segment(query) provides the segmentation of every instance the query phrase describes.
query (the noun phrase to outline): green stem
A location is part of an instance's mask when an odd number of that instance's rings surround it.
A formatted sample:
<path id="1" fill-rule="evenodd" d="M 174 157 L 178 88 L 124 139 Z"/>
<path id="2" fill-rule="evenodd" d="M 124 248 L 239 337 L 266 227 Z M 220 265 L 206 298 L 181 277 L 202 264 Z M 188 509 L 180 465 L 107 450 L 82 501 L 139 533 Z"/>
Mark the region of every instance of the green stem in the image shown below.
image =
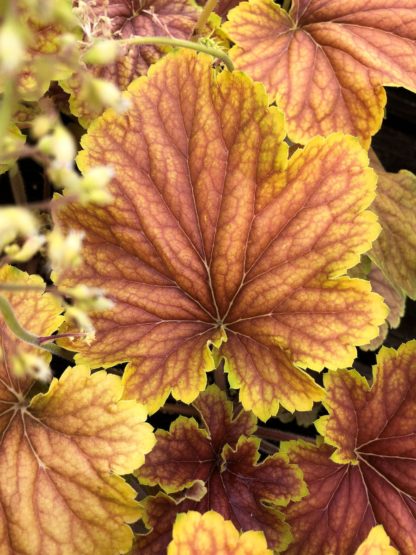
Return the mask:
<path id="1" fill-rule="evenodd" d="M 212 47 L 210 47 L 200 43 L 168 37 L 158 36 L 147 36 L 145 37 L 137 36 L 126 38 L 115 41 L 121 45 L 138 45 L 157 44 L 191 49 L 208 54 L 223 61 L 229 71 L 233 71 L 234 67 L 232 62 L 228 55 L 220 49 Z"/>
<path id="2" fill-rule="evenodd" d="M 199 19 L 196 26 L 196 30 L 201 33 L 202 33 L 207 22 L 211 14 L 217 6 L 218 0 L 208 0 L 203 8 L 199 17 Z"/>
<path id="3" fill-rule="evenodd" d="M 289 11 L 291 7 L 291 0 L 283 0 L 282 7 L 285 11 L 289 12 Z"/>
<path id="4" fill-rule="evenodd" d="M 4 88 L 4 90 L 0 105 L 0 140 L 6 136 L 8 129 L 11 123 L 15 102 L 14 80 L 10 79 L 7 79 Z"/>
<path id="5" fill-rule="evenodd" d="M 21 340 L 38 348 L 49 351 L 51 353 L 67 360 L 72 360 L 73 356 L 70 352 L 52 343 L 40 344 L 40 338 L 37 336 L 32 334 L 22 327 L 18 321 L 10 304 L 4 297 L 0 296 L 0 311 L 9 329 Z"/>

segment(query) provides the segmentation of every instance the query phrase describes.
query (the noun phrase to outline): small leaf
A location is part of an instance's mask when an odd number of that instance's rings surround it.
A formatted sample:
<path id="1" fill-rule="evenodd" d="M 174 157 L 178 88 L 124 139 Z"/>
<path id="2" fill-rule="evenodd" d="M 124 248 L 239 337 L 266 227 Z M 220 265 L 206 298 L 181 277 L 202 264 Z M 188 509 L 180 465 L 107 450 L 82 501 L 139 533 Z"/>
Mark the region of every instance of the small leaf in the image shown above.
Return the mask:
<path id="1" fill-rule="evenodd" d="M 120 117 L 110 110 L 92 124 L 82 143 L 85 150 L 79 156 L 79 165 L 84 172 L 97 165 L 111 165 L 116 173 L 109 187 L 115 202 L 105 208 L 70 205 L 55 213 L 55 222 L 62 228 L 84 231 L 83 264 L 56 277 L 59 285 L 72 288 L 80 281 L 89 286 L 102 288 L 115 305 L 113 310 L 92 315 L 97 339 L 88 347 L 77 341 L 65 343 L 68 348 L 80 351 L 75 360 L 99 367 L 128 361 L 124 376 L 126 396 L 144 402 L 151 413 L 159 409 L 171 391 L 174 397 L 190 404 L 206 386 L 206 372 L 215 368 L 219 358 L 223 358 L 231 386 L 239 389 L 243 407 L 265 420 L 278 411 L 280 401 L 288 410 L 308 411 L 322 396 L 322 390 L 302 368 L 316 370 L 349 366 L 356 355 L 355 346 L 370 342 L 388 313 L 379 296 L 372 293 L 367 282 L 343 277 L 347 269 L 358 263 L 360 254 L 367 251 L 380 230 L 373 213 L 365 211 L 375 195 L 375 175 L 367 166 L 367 156 L 356 139 L 337 134 L 325 139 L 317 137 L 288 160 L 282 114 L 275 108 L 268 108 L 263 88 L 240 73 L 213 73 L 211 58 L 186 51 L 168 55 L 150 69 L 149 78 L 138 78 L 128 89 L 131 111 Z"/>
<path id="2" fill-rule="evenodd" d="M 299 502 L 291 504 L 287 510 L 287 518 L 295 538 L 287 554 L 320 555 L 328 552 L 338 555 L 354 552 L 375 524 L 382 524 L 393 543 L 403 555 L 413 555 L 416 551 L 416 427 L 415 416 L 416 410 L 416 340 L 403 345 L 397 350 L 381 348 L 375 369 L 372 388 L 356 371 L 342 370 L 331 372 L 323 379 L 328 393 L 324 404 L 330 414 L 318 420 L 317 427 L 329 445 L 290 442 L 282 447 L 293 463 L 298 464 L 303 472 L 310 494 Z"/>
<path id="3" fill-rule="evenodd" d="M 398 327 L 405 311 L 405 296 L 396 289 L 386 278 L 378 267 L 373 263 L 368 277 L 372 287 L 372 290 L 382 296 L 389 309 L 389 314 L 385 323 L 380 326 L 380 331 L 379 336 L 375 338 L 367 345 L 360 347 L 364 350 L 374 350 L 381 346 L 388 334 L 389 328 L 394 329 Z"/>
<path id="4" fill-rule="evenodd" d="M 414 16 L 415 4 L 412 0 L 357 0 L 340 2 L 329 0 L 293 0 L 289 14 L 271 0 L 252 0 L 242 3 L 228 14 L 229 21 L 222 26 L 236 46 L 229 52 L 236 67 L 264 84 L 272 100 L 276 99 L 287 119 L 289 136 L 293 142 L 303 144 L 314 136 L 340 131 L 358 136 L 364 145 L 368 146 L 372 135 L 380 128 L 387 96 L 382 84 L 400 86 L 416 90 L 416 24 Z"/>
<path id="5" fill-rule="evenodd" d="M 380 236 L 374 243 L 369 255 L 380 268 L 385 276 L 397 290 L 413 299 L 416 297 L 416 176 L 411 172 L 403 170 L 396 174 L 385 171 L 373 152 L 370 153 L 371 162 L 378 176 L 377 194 L 371 209 L 377 213 L 382 229 Z"/>
<path id="6" fill-rule="evenodd" d="M 177 515 L 173 529 L 173 539 L 168 548 L 167 555 L 200 555 L 202 548 L 204 555 L 216 555 L 220 553 L 226 555 L 241 555 L 245 553 L 253 555 L 272 555 L 271 551 L 267 549 L 266 541 L 262 532 L 256 531 L 250 531 L 240 534 L 231 521 L 225 519 L 215 511 L 211 511 L 201 514 L 195 511 L 191 511 Z"/>
<path id="7" fill-rule="evenodd" d="M 162 553 L 166 553 L 167 547 L 172 538 L 172 530 L 176 517 L 178 513 L 194 509 L 198 506 L 198 503 L 188 497 L 188 490 L 184 490 L 179 497 L 174 498 L 163 493 L 159 493 L 155 496 L 147 496 L 141 503 L 144 511 L 143 518 L 146 526 L 149 530 L 148 534 L 138 535 L 136 538 L 132 553 L 132 555 L 157 555 Z"/>
<path id="8" fill-rule="evenodd" d="M 390 545 L 390 540 L 381 524 L 372 528 L 367 538 L 360 546 L 354 555 L 399 555 L 399 552 L 395 548 Z"/>
<path id="9" fill-rule="evenodd" d="M 231 410 L 232 404 L 216 386 L 210 386 L 198 399 L 194 405 L 200 414 L 205 428 L 199 428 L 195 419 L 179 417 L 171 426 L 169 432 L 161 430 L 156 431 L 157 444 L 137 473 L 139 480 L 145 485 L 159 485 L 168 493 L 178 492 L 193 485 L 198 480 L 203 481 L 208 493 L 197 503 L 187 507 L 204 512 L 211 509 L 216 510 L 242 530 L 263 530 L 271 547 L 280 549 L 287 546 L 290 539 L 289 529 L 283 521 L 278 506 L 284 506 L 291 500 L 300 498 L 306 493 L 301 476 L 295 466 L 288 465 L 286 456 L 276 454 L 259 463 L 259 440 L 244 436 L 253 433 L 255 426 L 253 416 L 243 412 L 232 419 Z"/>

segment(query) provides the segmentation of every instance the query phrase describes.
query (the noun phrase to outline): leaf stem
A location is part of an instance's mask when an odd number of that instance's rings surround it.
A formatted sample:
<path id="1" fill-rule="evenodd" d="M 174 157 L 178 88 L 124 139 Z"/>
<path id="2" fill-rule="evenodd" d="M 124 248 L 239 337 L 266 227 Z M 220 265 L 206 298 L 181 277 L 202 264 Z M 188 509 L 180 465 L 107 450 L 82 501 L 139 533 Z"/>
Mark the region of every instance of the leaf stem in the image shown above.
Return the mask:
<path id="1" fill-rule="evenodd" d="M 290 12 L 289 11 L 291 7 L 291 0 L 283 0 L 282 7 L 286 12 Z"/>
<path id="2" fill-rule="evenodd" d="M 229 71 L 233 71 L 234 67 L 232 61 L 225 52 L 218 48 L 212 47 L 196 42 L 163 36 L 135 36 L 114 41 L 121 45 L 136 45 L 157 44 L 190 49 L 208 54 L 223 61 Z"/>
<path id="3" fill-rule="evenodd" d="M 12 191 L 15 204 L 20 205 L 27 205 L 27 198 L 24 181 L 21 174 L 18 162 L 15 162 L 9 170 L 9 177 Z"/>
<path id="4" fill-rule="evenodd" d="M 181 403 L 165 403 L 165 405 L 159 409 L 160 411 L 168 414 L 176 414 L 188 416 L 198 416 L 198 412 L 192 406 Z"/>
<path id="5" fill-rule="evenodd" d="M 314 439 L 310 437 L 298 434 L 287 432 L 281 431 L 283 430 L 273 429 L 266 427 L 258 426 L 255 435 L 260 438 L 268 440 L 277 441 L 298 440 L 300 439 L 309 442 L 314 442 Z"/>
<path id="6" fill-rule="evenodd" d="M 196 30 L 200 33 L 202 33 L 207 22 L 211 14 L 217 6 L 218 0 L 208 0 L 202 10 L 197 23 L 196 26 Z"/>
<path id="7" fill-rule="evenodd" d="M 74 355 L 70 352 L 52 343 L 41 344 L 41 338 L 29 332 L 20 325 L 10 304 L 5 297 L 0 296 L 0 311 L 9 329 L 20 339 L 25 342 L 41 349 L 49 351 L 51 353 L 67 360 L 72 360 Z"/>
<path id="8" fill-rule="evenodd" d="M 269 455 L 273 455 L 279 451 L 279 448 L 274 444 L 265 440 L 261 440 L 260 446 L 260 450 L 266 454 Z"/>
<path id="9" fill-rule="evenodd" d="M 214 381 L 218 388 L 225 392 L 227 392 L 227 381 L 224 370 L 224 365 L 222 360 L 220 364 L 218 367 L 214 372 Z"/>

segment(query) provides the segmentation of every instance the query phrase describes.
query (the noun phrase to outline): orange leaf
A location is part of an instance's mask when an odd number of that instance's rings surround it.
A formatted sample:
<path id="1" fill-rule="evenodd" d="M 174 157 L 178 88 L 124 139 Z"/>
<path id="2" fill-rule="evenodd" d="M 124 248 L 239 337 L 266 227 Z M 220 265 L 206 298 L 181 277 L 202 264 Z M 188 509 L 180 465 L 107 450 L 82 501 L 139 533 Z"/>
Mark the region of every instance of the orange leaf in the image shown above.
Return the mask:
<path id="1" fill-rule="evenodd" d="M 12 374 L 11 362 L 16 353 L 35 349 L 36 355 L 42 351 L 23 343 L 11 334 L 0 318 L 1 351 L 0 380 L 0 553 L 23 553 L 33 555 L 43 555 L 60 552 L 64 549 L 66 553 L 111 555 L 129 549 L 133 535 L 126 523 L 135 521 L 141 514 L 139 505 L 135 501 L 135 492 L 117 473 L 123 474 L 131 472 L 143 463 L 144 455 L 153 447 L 154 439 L 150 426 L 144 422 L 146 414 L 143 408 L 134 401 L 121 401 L 122 387 L 120 378 L 101 371 L 92 375 L 86 367 L 68 368 L 59 380 L 53 380 L 47 393 L 33 396 L 34 382 L 27 377 L 20 379 Z M 2 292 L 8 299 L 20 323 L 33 333 L 49 335 L 60 322 L 60 305 L 53 296 L 34 289 L 44 283 L 36 276 L 29 276 L 14 268 L 5 267 L 0 270 L 0 281 L 32 288 L 19 291 Z"/>
<path id="2" fill-rule="evenodd" d="M 185 51 L 167 56 L 150 69 L 149 77 L 136 80 L 128 89 L 131 111 L 122 117 L 109 110 L 93 124 L 82 142 L 84 150 L 78 157 L 82 171 L 100 164 L 110 164 L 117 174 L 110 187 L 115 203 L 105 208 L 72 205 L 55 214 L 55 222 L 65 228 L 75 228 L 85 231 L 84 264 L 58 277 L 58 283 L 67 286 L 81 282 L 102 288 L 115 304 L 114 310 L 92 316 L 96 329 L 96 340 L 88 347 L 80 342 L 66 343 L 69 348 L 80 350 L 76 360 L 97 366 L 129 361 L 124 377 L 126 395 L 144 402 L 151 413 L 160 408 L 171 391 L 175 398 L 191 403 L 206 384 L 206 371 L 213 369 L 224 356 L 231 386 L 240 389 L 241 404 L 264 420 L 277 412 L 280 401 L 288 410 L 309 410 L 323 392 L 303 369 L 339 368 L 352 363 L 357 346 L 372 340 L 386 316 L 386 308 L 365 282 L 342 277 L 371 246 L 380 229 L 373 214 L 365 210 L 374 198 L 375 174 L 367 168 L 368 158 L 356 139 L 336 134 L 326 139 L 316 138 L 288 160 L 282 114 L 275 108 L 268 108 L 263 88 L 239 73 L 212 73 L 210 57 Z"/>
<path id="3" fill-rule="evenodd" d="M 228 14 L 229 20 L 223 28 L 237 45 L 229 52 L 237 68 L 246 72 L 254 79 L 262 82 L 273 100 L 284 110 L 288 123 L 288 133 L 293 142 L 304 143 L 315 135 L 326 135 L 335 131 L 341 131 L 358 136 L 364 145 L 368 145 L 371 137 L 381 126 L 386 98 L 382 85 L 402 86 L 416 91 L 416 4 L 414 0 L 351 0 L 342 2 L 330 0 L 294 0 L 289 14 L 271 0 L 251 0 L 242 3 Z"/>
<path id="4" fill-rule="evenodd" d="M 294 541 L 287 554 L 318 555 L 328 552 L 338 555 L 354 552 L 375 524 L 381 524 L 402 555 L 413 555 L 416 551 L 416 428 L 415 420 L 416 406 L 416 340 L 403 345 L 397 350 L 382 348 L 375 368 L 372 387 L 355 371 L 342 370 L 329 373 L 324 380 L 327 391 L 325 405 L 329 414 L 318 421 L 317 428 L 324 436 L 325 442 L 333 446 L 290 442 L 282 447 L 292 462 L 298 464 L 303 472 L 310 494 L 299 502 L 290 506 L 287 511 L 287 520 L 291 524 Z"/>

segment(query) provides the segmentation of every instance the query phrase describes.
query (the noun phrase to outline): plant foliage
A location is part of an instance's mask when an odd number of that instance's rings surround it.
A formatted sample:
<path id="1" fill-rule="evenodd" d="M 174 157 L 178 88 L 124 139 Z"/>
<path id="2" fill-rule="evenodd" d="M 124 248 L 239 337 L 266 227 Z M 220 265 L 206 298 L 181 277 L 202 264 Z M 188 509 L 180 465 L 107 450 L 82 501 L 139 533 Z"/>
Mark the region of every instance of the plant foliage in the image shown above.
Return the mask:
<path id="1" fill-rule="evenodd" d="M 283 0 L 216 1 L 170 0 L 5 0 L 0 5 L 0 192 L 12 200 L 0 209 L 0 555 L 187 555 L 191 554 L 260 555 L 415 555 L 416 547 L 416 339 L 400 344 L 390 334 L 406 317 L 406 298 L 416 299 L 416 177 L 409 171 L 387 172 L 370 145 L 387 109 L 385 85 L 416 90 L 416 0 Z M 363 364 L 379 349 L 375 368 Z"/>

